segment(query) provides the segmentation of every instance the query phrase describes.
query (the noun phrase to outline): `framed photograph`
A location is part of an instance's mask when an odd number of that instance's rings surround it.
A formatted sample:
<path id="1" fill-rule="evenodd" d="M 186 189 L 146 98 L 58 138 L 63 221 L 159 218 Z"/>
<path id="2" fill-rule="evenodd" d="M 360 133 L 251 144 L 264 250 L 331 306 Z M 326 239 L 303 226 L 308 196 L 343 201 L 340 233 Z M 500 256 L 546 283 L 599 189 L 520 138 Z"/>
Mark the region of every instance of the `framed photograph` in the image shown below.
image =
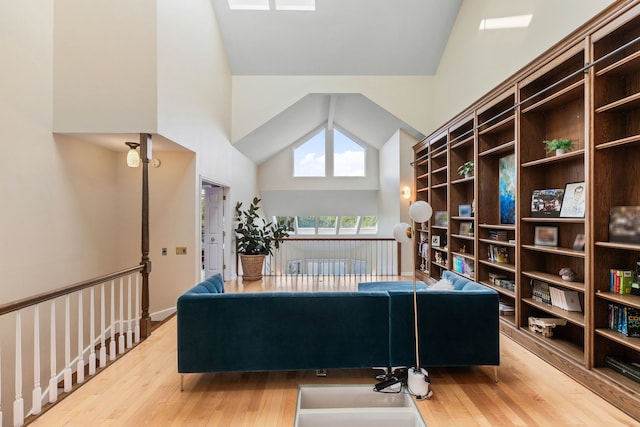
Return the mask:
<path id="1" fill-rule="evenodd" d="M 433 235 L 431 239 L 431 242 L 432 246 L 436 247 L 440 247 L 440 236 L 438 235 Z"/>
<path id="2" fill-rule="evenodd" d="M 447 227 L 448 223 L 448 212 L 446 211 L 436 211 L 434 214 L 434 225 L 437 226 L 443 227 Z"/>
<path id="3" fill-rule="evenodd" d="M 462 222 L 461 221 L 460 226 L 459 234 L 464 235 L 472 235 L 473 223 L 471 222 Z"/>
<path id="4" fill-rule="evenodd" d="M 637 244 L 640 243 L 640 206 L 614 206 L 610 208 L 609 229 L 609 241 L 613 242 Z"/>
<path id="5" fill-rule="evenodd" d="M 573 244 L 573 249 L 575 250 L 584 251 L 585 247 L 585 235 L 583 234 L 577 234 Z"/>
<path id="6" fill-rule="evenodd" d="M 564 193 L 565 189 L 544 189 L 540 190 L 533 190 L 532 194 L 531 211 L 531 217 L 559 217 L 562 205 Z"/>
<path id="7" fill-rule="evenodd" d="M 574 183 L 569 183 L 565 185 L 564 196 L 560 213 L 560 217 L 567 217 L 580 218 L 584 217 L 585 211 L 585 187 L 584 182 L 578 182 Z"/>
<path id="8" fill-rule="evenodd" d="M 558 228 L 549 226 L 535 226 L 534 245 L 547 246 L 554 246 L 554 247 L 558 245 Z"/>
<path id="9" fill-rule="evenodd" d="M 464 217 L 471 217 L 472 215 L 472 210 L 471 205 L 467 204 L 462 204 L 464 205 L 459 205 L 459 216 Z"/>

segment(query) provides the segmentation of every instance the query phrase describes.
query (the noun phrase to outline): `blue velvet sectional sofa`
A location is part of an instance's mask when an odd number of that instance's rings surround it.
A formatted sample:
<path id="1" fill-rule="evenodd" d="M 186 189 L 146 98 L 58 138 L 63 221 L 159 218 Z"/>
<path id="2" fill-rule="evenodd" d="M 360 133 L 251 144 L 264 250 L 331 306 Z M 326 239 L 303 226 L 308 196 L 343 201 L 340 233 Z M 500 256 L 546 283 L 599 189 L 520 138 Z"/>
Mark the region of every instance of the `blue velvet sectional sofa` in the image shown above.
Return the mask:
<path id="1" fill-rule="evenodd" d="M 177 304 L 178 373 L 191 373 L 238 371 L 305 370 L 337 368 L 360 368 L 415 365 L 412 307 L 412 282 L 361 283 L 359 292 L 288 292 L 266 293 L 225 293 L 222 277 L 215 275 L 194 287 L 179 297 Z M 431 290 L 422 282 L 418 296 L 421 366 L 499 365 L 498 295 L 495 291 L 451 273 L 445 273 L 454 283 L 455 290 Z"/>

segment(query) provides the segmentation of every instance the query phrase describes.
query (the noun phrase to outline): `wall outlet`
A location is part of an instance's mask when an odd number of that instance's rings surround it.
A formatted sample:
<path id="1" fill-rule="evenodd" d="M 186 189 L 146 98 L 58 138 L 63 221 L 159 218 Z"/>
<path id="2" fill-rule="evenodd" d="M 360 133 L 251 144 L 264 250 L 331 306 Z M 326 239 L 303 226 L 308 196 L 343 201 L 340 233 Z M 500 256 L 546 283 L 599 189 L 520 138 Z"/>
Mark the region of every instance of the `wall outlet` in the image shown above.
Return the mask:
<path id="1" fill-rule="evenodd" d="M 186 255 L 187 253 L 187 247 L 176 247 L 176 255 Z"/>

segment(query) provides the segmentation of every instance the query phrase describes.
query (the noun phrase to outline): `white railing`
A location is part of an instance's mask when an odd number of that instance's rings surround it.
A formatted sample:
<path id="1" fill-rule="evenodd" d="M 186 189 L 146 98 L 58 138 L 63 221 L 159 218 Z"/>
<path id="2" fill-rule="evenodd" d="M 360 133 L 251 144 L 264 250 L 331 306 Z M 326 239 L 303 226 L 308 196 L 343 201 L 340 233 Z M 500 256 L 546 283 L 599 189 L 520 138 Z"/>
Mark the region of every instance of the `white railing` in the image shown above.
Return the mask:
<path id="1" fill-rule="evenodd" d="M 143 265 L 131 268 L 27 299 L 0 306 L 0 425 L 22 426 L 28 417 L 37 415 L 57 401 L 60 393 L 70 393 L 78 385 L 85 381 L 85 374 L 92 376 L 112 361 L 140 342 L 141 294 L 141 274 Z M 1 381 L 14 376 L 14 398 L 12 407 L 1 397 L 11 395 L 9 386 Z M 48 363 L 48 389 L 42 390 L 41 382 L 44 374 L 40 368 Z M 12 361 L 3 350 L 9 349 L 7 342 L 15 342 L 15 357 Z M 13 424 L 3 419 L 3 413 L 12 413 Z M 25 383 L 34 385 L 30 394 L 24 394 Z M 41 311 L 44 319 L 49 319 L 48 325 L 42 325 Z M 108 309 L 110 313 L 109 324 L 105 323 Z M 41 344 L 49 340 L 48 349 Z M 64 364 L 58 363 L 62 354 Z M 97 319 L 100 326 L 96 330 Z M 110 349 L 107 358 L 107 345 Z M 64 310 L 59 310 L 64 303 Z"/>
<path id="2" fill-rule="evenodd" d="M 267 258 L 264 269 L 264 275 L 277 276 L 378 276 L 398 275 L 400 270 L 400 261 L 397 241 L 392 238 L 286 238 L 274 255 Z"/>

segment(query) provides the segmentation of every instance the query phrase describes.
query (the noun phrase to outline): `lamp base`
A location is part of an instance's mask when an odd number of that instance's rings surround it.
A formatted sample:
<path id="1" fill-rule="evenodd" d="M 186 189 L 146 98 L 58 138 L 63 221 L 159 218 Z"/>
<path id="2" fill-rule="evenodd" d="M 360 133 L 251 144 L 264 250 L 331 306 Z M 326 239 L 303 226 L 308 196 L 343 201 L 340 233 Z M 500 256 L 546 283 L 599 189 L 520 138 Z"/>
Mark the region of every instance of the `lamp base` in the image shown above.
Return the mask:
<path id="1" fill-rule="evenodd" d="M 433 395 L 433 391 L 430 388 L 430 381 L 426 369 L 413 367 L 408 370 L 407 387 L 410 394 L 415 395 L 418 400 L 430 399 Z"/>

